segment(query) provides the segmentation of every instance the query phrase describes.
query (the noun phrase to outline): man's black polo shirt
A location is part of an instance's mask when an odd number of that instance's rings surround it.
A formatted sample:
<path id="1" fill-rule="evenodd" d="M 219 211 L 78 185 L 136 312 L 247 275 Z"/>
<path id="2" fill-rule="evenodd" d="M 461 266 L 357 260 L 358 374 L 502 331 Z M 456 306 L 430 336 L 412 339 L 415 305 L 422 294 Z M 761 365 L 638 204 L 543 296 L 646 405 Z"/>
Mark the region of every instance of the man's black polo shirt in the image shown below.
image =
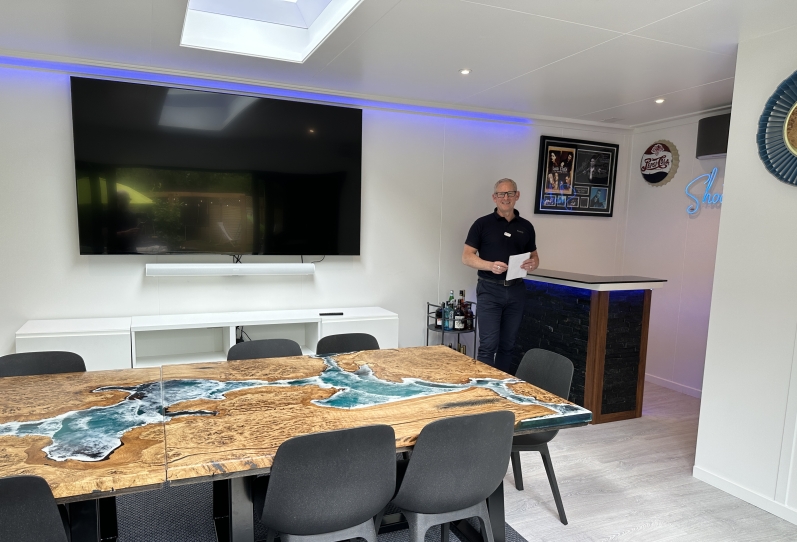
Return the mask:
<path id="1" fill-rule="evenodd" d="M 536 236 L 533 226 L 528 220 L 521 218 L 518 211 L 514 209 L 515 217 L 511 222 L 497 214 L 497 208 L 492 213 L 476 220 L 469 230 L 465 243 L 477 250 L 480 258 L 487 261 L 500 261 L 506 264 L 509 260 L 509 256 L 523 253 L 536 251 Z M 488 271 L 478 270 L 478 276 L 485 278 L 490 278 L 498 280 L 505 280 L 506 272 L 499 275 Z"/>

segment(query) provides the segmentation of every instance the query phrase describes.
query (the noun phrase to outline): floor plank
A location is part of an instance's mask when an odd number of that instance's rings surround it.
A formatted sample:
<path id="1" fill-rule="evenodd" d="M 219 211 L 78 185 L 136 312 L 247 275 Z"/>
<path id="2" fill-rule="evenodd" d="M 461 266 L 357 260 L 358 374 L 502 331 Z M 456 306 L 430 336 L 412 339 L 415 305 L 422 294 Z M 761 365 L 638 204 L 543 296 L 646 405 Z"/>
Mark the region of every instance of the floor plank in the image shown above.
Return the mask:
<path id="1" fill-rule="evenodd" d="M 797 541 L 797 527 L 756 507 L 723 492 L 692 477 L 700 400 L 646 382 L 643 418 L 578 428 L 562 431 L 549 445 L 569 524 L 560 524 L 539 453 L 521 452 L 525 491 L 516 491 L 510 467 L 504 483 L 507 520 L 527 541 L 588 541 L 599 540 L 668 541 L 672 540 L 717 541 Z"/>

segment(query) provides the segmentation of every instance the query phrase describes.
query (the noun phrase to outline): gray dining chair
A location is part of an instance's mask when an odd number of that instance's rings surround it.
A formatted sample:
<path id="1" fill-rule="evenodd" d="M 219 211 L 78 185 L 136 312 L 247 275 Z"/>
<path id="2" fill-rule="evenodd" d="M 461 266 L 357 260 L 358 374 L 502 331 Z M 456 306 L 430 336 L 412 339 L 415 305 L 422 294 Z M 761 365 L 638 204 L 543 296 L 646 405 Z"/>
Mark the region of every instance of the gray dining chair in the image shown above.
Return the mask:
<path id="1" fill-rule="evenodd" d="M 376 542 L 374 519 L 389 503 L 395 490 L 396 468 L 395 452 L 396 446 L 394 429 L 387 425 L 375 425 L 363 427 L 304 435 L 287 440 L 280 445 L 274 458 L 267 487 L 261 520 L 268 528 L 268 541 L 272 542 L 277 535 L 285 542 L 333 542 L 360 537 L 369 542 Z"/>
<path id="2" fill-rule="evenodd" d="M 322 338 L 318 341 L 316 349 L 316 354 L 320 356 L 342 353 L 369 350 L 379 350 L 380 346 L 376 338 L 369 334 L 363 333 L 349 333 L 345 334 L 330 335 Z"/>
<path id="3" fill-rule="evenodd" d="M 227 356 L 227 361 L 238 360 L 258 359 L 271 358 L 301 356 L 303 355 L 300 345 L 293 340 L 277 338 L 278 339 L 264 339 L 240 342 L 234 345 L 229 349 Z"/>
<path id="4" fill-rule="evenodd" d="M 11 476 L 0 479 L 0 541 L 19 542 L 67 542 L 67 536 L 56 503 L 49 486 L 43 478 L 36 476 Z"/>
<path id="5" fill-rule="evenodd" d="M 86 371 L 84 360 L 80 355 L 71 352 L 59 351 L 43 351 L 11 354 L 0 357 L 0 377 L 21 376 L 65 373 L 82 372 Z"/>
<path id="6" fill-rule="evenodd" d="M 408 461 L 399 461 L 397 476 L 400 480 L 392 504 L 400 509 L 408 523 L 410 542 L 423 542 L 428 529 L 435 525 L 442 525 L 442 541 L 447 542 L 450 522 L 477 517 L 488 542 L 495 542 L 486 500 L 500 485 L 508 467 L 515 419 L 513 413 L 507 410 L 487 413 L 447 418 L 431 422 L 422 429 Z"/>
<path id="7" fill-rule="evenodd" d="M 565 399 L 569 397 L 573 373 L 573 364 L 567 357 L 542 349 L 533 349 L 526 352 L 516 372 L 516 376 L 535 386 Z M 557 483 L 551 458 L 547 443 L 557 435 L 558 430 L 515 436 L 513 440 L 511 459 L 516 489 L 524 490 L 520 455 L 520 451 L 535 451 L 540 453 L 545 468 L 561 522 L 566 525 L 568 523 Z"/>

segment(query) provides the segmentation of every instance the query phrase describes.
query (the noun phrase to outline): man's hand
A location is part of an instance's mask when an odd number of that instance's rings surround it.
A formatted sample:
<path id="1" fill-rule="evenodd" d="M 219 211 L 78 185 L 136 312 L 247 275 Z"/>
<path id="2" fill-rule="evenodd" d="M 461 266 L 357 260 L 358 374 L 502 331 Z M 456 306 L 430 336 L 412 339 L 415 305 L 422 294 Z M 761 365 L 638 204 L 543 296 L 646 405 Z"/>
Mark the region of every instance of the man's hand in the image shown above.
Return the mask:
<path id="1" fill-rule="evenodd" d="M 499 261 L 494 262 L 490 262 L 490 268 L 485 270 L 491 271 L 495 274 L 499 275 L 507 271 L 509 265 Z"/>
<path id="2" fill-rule="evenodd" d="M 539 258 L 536 250 L 531 254 L 529 259 L 525 260 L 521 265 L 521 268 L 529 272 L 534 270 L 539 267 Z"/>

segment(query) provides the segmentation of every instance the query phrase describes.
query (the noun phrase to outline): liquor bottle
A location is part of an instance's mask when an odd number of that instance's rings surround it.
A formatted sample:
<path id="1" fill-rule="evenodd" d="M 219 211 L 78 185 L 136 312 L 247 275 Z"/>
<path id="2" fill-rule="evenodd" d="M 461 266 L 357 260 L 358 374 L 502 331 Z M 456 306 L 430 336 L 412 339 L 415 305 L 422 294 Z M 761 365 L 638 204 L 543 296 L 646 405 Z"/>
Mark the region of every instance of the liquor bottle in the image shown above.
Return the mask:
<path id="1" fill-rule="evenodd" d="M 454 292 L 453 290 L 450 290 L 450 295 L 448 301 L 449 305 L 453 307 L 455 303 Z"/>
<path id="2" fill-rule="evenodd" d="M 460 290 L 459 293 L 460 297 L 459 300 L 459 304 L 462 306 L 464 311 L 465 297 L 465 290 Z"/>
<path id="3" fill-rule="evenodd" d="M 435 314 L 435 327 L 436 329 L 440 329 L 442 328 L 443 320 L 443 306 L 441 302 L 441 305 L 436 309 Z"/>
<path id="4" fill-rule="evenodd" d="M 449 308 L 447 302 L 441 302 L 442 308 L 442 328 L 445 332 L 450 330 L 449 325 Z"/>
<path id="5" fill-rule="evenodd" d="M 447 304 L 446 323 L 446 329 L 450 331 L 454 330 L 455 324 L 455 311 L 453 302 Z"/>
<path id="6" fill-rule="evenodd" d="M 454 312 L 454 329 L 460 331 L 465 330 L 465 314 L 461 304 L 458 304 Z"/>
<path id="7" fill-rule="evenodd" d="M 465 330 L 474 330 L 474 314 L 472 310 L 472 304 L 469 302 L 465 302 Z"/>

